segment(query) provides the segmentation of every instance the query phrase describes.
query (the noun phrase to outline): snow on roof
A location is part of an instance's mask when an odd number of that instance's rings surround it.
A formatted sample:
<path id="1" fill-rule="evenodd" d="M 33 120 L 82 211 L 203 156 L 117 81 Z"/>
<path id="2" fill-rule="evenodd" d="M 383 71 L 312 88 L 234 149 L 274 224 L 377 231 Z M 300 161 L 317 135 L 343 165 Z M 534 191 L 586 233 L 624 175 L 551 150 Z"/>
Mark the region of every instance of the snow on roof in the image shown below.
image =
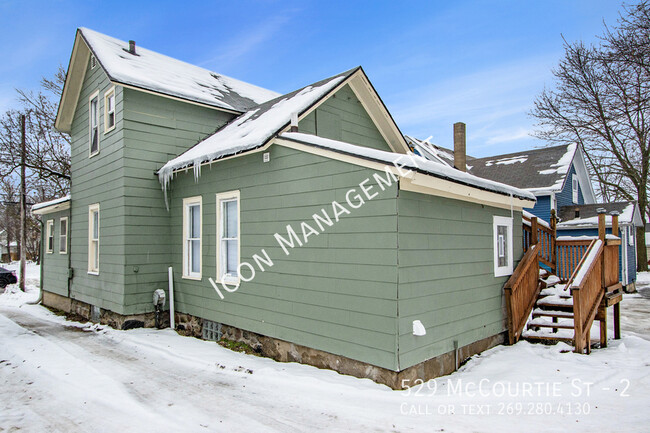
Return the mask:
<path id="1" fill-rule="evenodd" d="M 71 200 L 71 195 L 66 195 L 66 196 L 56 199 L 45 202 L 37 203 L 39 204 L 34 204 L 31 209 L 33 211 L 60 204 L 65 202 Z"/>
<path id="2" fill-rule="evenodd" d="M 413 154 L 406 155 L 360 146 L 303 133 L 289 133 L 281 133 L 279 137 L 353 156 L 393 165 L 397 163 L 402 167 L 406 167 L 422 173 L 454 182 L 505 195 L 511 195 L 515 197 L 530 200 L 535 200 L 534 195 L 526 191 L 511 186 L 477 177 L 437 162 L 431 161 L 421 156 Z"/>
<path id="3" fill-rule="evenodd" d="M 81 34 L 93 53 L 112 81 L 221 108 L 242 112 L 253 106 L 277 97 L 278 93 L 207 70 L 138 46 L 135 55 L 128 53 L 128 43 L 86 28 L 79 28 Z"/>
<path id="4" fill-rule="evenodd" d="M 577 144 L 572 144 L 531 150 L 520 152 L 477 159 L 472 160 L 471 174 L 481 177 L 505 183 L 536 193 L 560 191 L 564 183 L 577 149 Z"/>
<path id="5" fill-rule="evenodd" d="M 606 226 L 611 226 L 612 222 L 612 218 L 611 211 L 619 211 L 618 224 L 633 224 L 636 222 L 635 213 L 637 207 L 635 202 L 613 202 L 615 203 L 599 204 L 583 205 L 565 206 L 560 209 L 559 216 L 562 221 L 557 224 L 556 229 L 593 228 L 598 226 L 598 219 L 597 208 L 604 208 L 607 212 L 605 218 Z M 568 219 L 571 215 L 572 210 L 575 215 L 575 209 L 578 209 L 581 216 Z"/>
<path id="6" fill-rule="evenodd" d="M 324 96 L 358 69 L 354 69 L 321 81 L 267 102 L 239 116 L 223 127 L 179 156 L 167 162 L 158 172 L 160 181 L 165 191 L 174 171 L 193 165 L 196 179 L 200 174 L 200 167 L 202 163 L 261 147 L 284 127 L 288 125 L 292 114 L 300 114 Z"/>
<path id="7" fill-rule="evenodd" d="M 509 165 L 517 163 L 522 163 L 527 161 L 528 157 L 528 155 L 523 155 L 521 156 L 504 158 L 500 159 L 493 160 L 489 160 L 485 162 L 485 166 L 491 166 L 495 164 L 500 165 Z"/>

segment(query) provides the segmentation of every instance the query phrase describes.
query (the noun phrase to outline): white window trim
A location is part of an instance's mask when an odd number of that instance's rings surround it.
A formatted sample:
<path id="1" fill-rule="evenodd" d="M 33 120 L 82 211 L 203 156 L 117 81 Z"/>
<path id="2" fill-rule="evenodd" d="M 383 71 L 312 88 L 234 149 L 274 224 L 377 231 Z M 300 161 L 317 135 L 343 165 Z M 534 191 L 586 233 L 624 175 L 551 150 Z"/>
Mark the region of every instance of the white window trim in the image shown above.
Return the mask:
<path id="1" fill-rule="evenodd" d="M 59 254 L 67 254 L 68 246 L 68 236 L 69 230 L 68 217 L 61 217 L 59 223 Z M 64 235 L 61 230 L 61 225 L 64 220 L 66 223 L 66 230 Z M 62 238 L 66 238 L 62 244 Z M 63 245 L 63 249 L 62 251 L 62 247 Z"/>
<path id="2" fill-rule="evenodd" d="M 513 219 L 509 217 L 493 216 L 493 244 L 494 266 L 494 271 L 495 277 L 507 276 L 513 274 Z M 504 266 L 499 266 L 498 261 L 498 233 L 497 226 L 506 226 L 507 228 L 508 237 L 507 248 L 508 263 Z"/>
<path id="3" fill-rule="evenodd" d="M 96 155 L 100 153 L 100 148 L 101 142 L 100 138 L 101 134 L 99 133 L 100 123 L 99 115 L 100 111 L 100 106 L 99 89 L 90 95 L 88 102 L 88 126 L 89 136 L 88 134 L 89 142 L 89 159 Z M 91 121 L 92 113 L 92 100 L 97 98 L 97 108 L 96 113 L 97 119 L 97 127 L 98 131 L 97 138 L 97 151 L 93 153 L 92 150 L 92 125 Z"/>
<path id="4" fill-rule="evenodd" d="M 112 86 L 109 90 L 104 93 L 104 136 L 110 132 L 115 129 L 117 120 L 116 117 L 116 97 L 115 86 Z M 108 107 L 108 98 L 112 95 L 113 97 L 113 113 L 114 123 L 112 127 L 108 125 L 109 114 Z"/>
<path id="5" fill-rule="evenodd" d="M 202 196 L 183 198 L 183 224 L 182 228 L 183 236 L 182 248 L 183 252 L 182 267 L 182 279 L 198 280 L 202 280 L 202 269 L 203 261 L 202 248 L 203 244 L 202 240 L 203 236 L 203 227 Z M 200 254 L 199 273 L 191 272 L 188 253 L 188 238 L 189 216 L 188 212 L 189 206 L 199 204 L 200 213 L 200 227 L 199 248 Z"/>
<path id="6" fill-rule="evenodd" d="M 101 224 L 100 205 L 97 203 L 89 206 L 88 211 L 88 274 L 95 275 L 99 275 L 99 263 L 101 228 Z M 92 215 L 96 210 L 98 214 L 98 237 L 96 241 L 97 243 L 97 261 L 98 265 L 97 268 L 94 268 L 94 261 L 91 259 L 95 258 L 91 255 L 92 248 L 93 238 L 93 222 Z"/>
<path id="7" fill-rule="evenodd" d="M 573 173 L 572 178 L 572 201 L 574 204 L 578 204 L 579 200 L 579 180 L 577 175 Z"/>
<path id="8" fill-rule="evenodd" d="M 225 275 L 221 258 L 222 253 L 221 249 L 221 241 L 223 229 L 221 222 L 222 215 L 221 202 L 235 199 L 237 203 L 237 241 L 237 265 L 241 264 L 241 223 L 240 192 L 239 190 L 235 190 L 216 194 L 216 232 L 217 236 L 216 243 L 216 278 L 218 282 L 236 285 L 240 283 L 240 276 L 238 275 L 235 277 Z"/>
<path id="9" fill-rule="evenodd" d="M 54 220 L 47 220 L 46 225 L 46 254 L 52 254 L 54 249 Z M 50 244 L 49 240 L 51 236 L 52 237 L 52 241 Z"/>
<path id="10" fill-rule="evenodd" d="M 93 55 L 91 55 L 90 62 L 91 69 L 94 69 L 96 66 L 97 60 L 96 62 L 96 57 Z"/>
<path id="11" fill-rule="evenodd" d="M 628 246 L 632 246 L 632 248 L 635 244 L 635 233 L 636 231 L 634 226 L 629 226 L 627 230 L 628 232 Z"/>

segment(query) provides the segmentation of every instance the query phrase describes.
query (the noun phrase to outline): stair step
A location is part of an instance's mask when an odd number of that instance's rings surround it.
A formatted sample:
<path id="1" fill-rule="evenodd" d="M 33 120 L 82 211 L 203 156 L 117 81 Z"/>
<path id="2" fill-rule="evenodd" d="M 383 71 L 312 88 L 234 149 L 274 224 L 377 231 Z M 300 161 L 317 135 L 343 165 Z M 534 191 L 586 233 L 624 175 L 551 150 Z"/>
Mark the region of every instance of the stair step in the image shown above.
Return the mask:
<path id="1" fill-rule="evenodd" d="M 535 327 L 557 328 L 560 329 L 574 329 L 574 324 L 573 319 L 564 319 L 559 321 L 555 323 L 550 320 L 540 317 L 539 318 L 535 318 L 529 321 L 527 325 L 529 329 Z"/>
<path id="2" fill-rule="evenodd" d="M 573 345 L 573 338 L 560 337 L 556 337 L 544 335 L 524 335 L 523 338 L 527 340 L 532 342 L 537 341 L 560 341 Z"/>
<path id="3" fill-rule="evenodd" d="M 574 316 L 572 311 L 551 310 L 547 310 L 539 308 L 535 308 L 532 313 L 534 319 L 536 317 L 546 316 L 551 317 L 562 318 L 573 319 Z"/>
<path id="4" fill-rule="evenodd" d="M 558 307 L 573 307 L 573 297 L 548 296 L 543 298 L 538 299 L 535 306 Z"/>

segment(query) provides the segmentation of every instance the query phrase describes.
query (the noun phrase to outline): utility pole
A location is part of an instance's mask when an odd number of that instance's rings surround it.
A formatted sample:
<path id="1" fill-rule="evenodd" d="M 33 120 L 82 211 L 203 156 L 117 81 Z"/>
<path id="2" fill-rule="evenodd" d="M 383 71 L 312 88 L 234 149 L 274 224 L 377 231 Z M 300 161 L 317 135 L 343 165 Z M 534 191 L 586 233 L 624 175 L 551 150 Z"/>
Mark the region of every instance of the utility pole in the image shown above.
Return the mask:
<path id="1" fill-rule="evenodd" d="M 25 278 L 26 256 L 26 202 L 25 159 L 25 125 L 26 119 L 24 113 L 21 117 L 21 177 L 20 200 L 20 216 L 21 220 L 20 239 L 20 275 L 19 286 L 22 291 L 25 291 Z"/>

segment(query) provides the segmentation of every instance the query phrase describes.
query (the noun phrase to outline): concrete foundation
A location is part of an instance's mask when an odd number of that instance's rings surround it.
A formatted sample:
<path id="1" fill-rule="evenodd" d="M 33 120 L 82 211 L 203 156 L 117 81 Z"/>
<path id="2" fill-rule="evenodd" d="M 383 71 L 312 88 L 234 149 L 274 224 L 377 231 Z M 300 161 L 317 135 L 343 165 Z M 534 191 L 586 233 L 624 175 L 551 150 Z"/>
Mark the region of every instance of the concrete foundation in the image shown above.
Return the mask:
<path id="1" fill-rule="evenodd" d="M 221 329 L 224 337 L 230 340 L 247 344 L 262 355 L 280 362 L 297 362 L 335 371 L 360 378 L 368 378 L 378 383 L 384 384 L 393 389 L 403 389 L 419 380 L 425 381 L 451 373 L 457 369 L 459 365 L 472 356 L 505 342 L 505 332 L 478 341 L 397 372 L 341 356 L 222 324 Z M 44 291 L 43 304 L 62 311 L 78 315 L 88 320 L 92 317 L 93 305 Z M 154 313 L 124 316 L 101 308 L 99 322 L 118 329 L 128 328 L 134 321 L 142 321 L 145 327 L 154 327 Z M 175 313 L 176 329 L 179 334 L 202 338 L 203 319 L 185 313 Z M 164 312 L 164 326 L 169 326 L 169 312 Z"/>
<path id="2" fill-rule="evenodd" d="M 155 327 L 155 312 L 133 315 L 122 315 L 109 310 L 102 309 L 84 302 L 49 292 L 43 290 L 43 305 L 69 314 L 73 314 L 81 317 L 87 320 L 100 323 L 105 324 L 117 329 L 121 329 L 137 327 Z M 162 312 L 162 327 L 169 327 L 169 312 Z"/>

